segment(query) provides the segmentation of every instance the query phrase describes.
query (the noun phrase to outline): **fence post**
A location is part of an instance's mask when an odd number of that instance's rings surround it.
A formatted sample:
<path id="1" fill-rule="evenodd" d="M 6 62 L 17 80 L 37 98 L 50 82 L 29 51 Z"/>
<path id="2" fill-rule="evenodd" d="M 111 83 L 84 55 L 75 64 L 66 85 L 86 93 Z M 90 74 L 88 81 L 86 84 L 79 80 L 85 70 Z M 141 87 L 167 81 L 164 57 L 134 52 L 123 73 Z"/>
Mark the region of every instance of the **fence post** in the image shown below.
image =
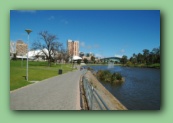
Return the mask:
<path id="1" fill-rule="evenodd" d="M 94 89 L 92 85 L 91 86 L 91 108 L 93 111 L 93 95 L 94 97 L 93 92 Z"/>

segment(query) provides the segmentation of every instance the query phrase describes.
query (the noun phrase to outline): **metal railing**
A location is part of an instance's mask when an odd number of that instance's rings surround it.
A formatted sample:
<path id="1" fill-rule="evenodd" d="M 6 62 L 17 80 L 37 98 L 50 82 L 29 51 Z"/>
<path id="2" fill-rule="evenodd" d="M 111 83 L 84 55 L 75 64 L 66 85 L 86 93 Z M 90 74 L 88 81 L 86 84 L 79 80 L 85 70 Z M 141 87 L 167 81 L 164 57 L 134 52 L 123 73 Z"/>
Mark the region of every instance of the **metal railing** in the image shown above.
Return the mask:
<path id="1" fill-rule="evenodd" d="M 84 87 L 85 95 L 88 103 L 89 109 L 90 110 L 109 110 L 109 109 L 105 102 L 102 98 L 97 91 L 90 83 L 85 77 L 84 75 L 82 79 L 82 80 Z M 86 73 L 85 71 L 84 73 Z"/>

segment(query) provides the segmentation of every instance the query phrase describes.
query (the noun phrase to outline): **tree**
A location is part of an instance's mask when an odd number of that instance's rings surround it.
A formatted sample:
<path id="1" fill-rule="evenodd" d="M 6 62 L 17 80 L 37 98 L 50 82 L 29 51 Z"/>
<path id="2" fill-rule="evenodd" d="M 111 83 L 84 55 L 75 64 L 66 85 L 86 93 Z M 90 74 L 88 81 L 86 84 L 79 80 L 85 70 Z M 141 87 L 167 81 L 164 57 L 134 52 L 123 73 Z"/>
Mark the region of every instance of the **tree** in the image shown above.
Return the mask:
<path id="1" fill-rule="evenodd" d="M 127 61 L 127 56 L 125 55 L 123 55 L 120 61 L 122 62 L 120 63 L 126 64 L 128 60 Z"/>
<path id="2" fill-rule="evenodd" d="M 79 55 L 82 59 L 84 55 L 84 53 L 82 52 L 80 52 Z"/>
<path id="3" fill-rule="evenodd" d="M 134 52 L 133 57 L 133 64 L 136 64 L 137 62 L 137 56 Z"/>
<path id="4" fill-rule="evenodd" d="M 84 63 L 87 64 L 88 62 L 88 61 L 85 57 L 84 59 Z"/>
<path id="5" fill-rule="evenodd" d="M 148 49 L 144 49 L 143 52 L 143 54 L 139 53 L 137 55 L 134 53 L 132 57 L 131 56 L 130 61 L 134 64 L 138 63 L 139 64 L 143 63 L 148 64 L 160 63 L 160 47 L 158 48 L 152 48 L 154 49 L 150 52 Z"/>
<path id="6" fill-rule="evenodd" d="M 12 59 L 13 60 L 17 60 L 17 53 L 14 53 Z"/>
<path id="7" fill-rule="evenodd" d="M 67 51 L 68 50 L 63 49 L 65 48 L 60 48 L 62 49 L 59 49 L 59 51 L 54 53 L 55 55 L 54 59 L 55 57 L 55 63 L 58 59 L 59 61 L 60 63 L 63 59 L 66 63 L 67 62 L 69 61 L 69 57 L 70 57 Z"/>
<path id="8" fill-rule="evenodd" d="M 79 58 L 77 61 L 77 64 L 80 64 L 81 62 L 81 60 Z"/>
<path id="9" fill-rule="evenodd" d="M 155 58 L 154 62 L 156 63 L 160 63 L 160 47 L 158 48 L 153 48 L 152 53 L 154 54 Z"/>
<path id="10" fill-rule="evenodd" d="M 143 51 L 143 55 L 144 59 L 147 64 L 149 63 L 149 57 L 150 51 L 148 49 L 144 49 Z"/>
<path id="11" fill-rule="evenodd" d="M 91 61 L 94 62 L 95 61 L 95 57 L 93 56 L 91 56 Z"/>
<path id="12" fill-rule="evenodd" d="M 142 54 L 140 53 L 138 53 L 137 58 L 137 62 L 140 63 L 144 62 L 144 59 Z"/>
<path id="13" fill-rule="evenodd" d="M 86 57 L 89 57 L 91 55 L 88 53 L 87 52 Z"/>
<path id="14" fill-rule="evenodd" d="M 155 59 L 155 54 L 152 52 L 150 52 L 149 56 L 149 60 L 150 64 L 153 64 L 156 58 Z"/>
<path id="15" fill-rule="evenodd" d="M 130 59 L 131 63 L 136 64 L 137 62 L 137 55 L 134 53 L 132 57 Z"/>
<path id="16" fill-rule="evenodd" d="M 66 63 L 69 62 L 70 55 L 69 54 L 67 50 L 66 50 L 64 55 L 64 59 Z"/>
<path id="17" fill-rule="evenodd" d="M 41 40 L 42 41 L 38 40 L 33 43 L 33 47 L 34 49 L 38 49 L 42 50 L 42 51 L 46 57 L 48 61 L 48 66 L 51 66 L 51 62 L 53 59 L 53 55 L 54 57 L 56 52 L 57 53 L 62 47 L 62 43 L 61 43 L 57 41 L 58 39 L 56 35 L 48 33 L 48 31 L 42 31 L 37 35 L 39 35 Z"/>

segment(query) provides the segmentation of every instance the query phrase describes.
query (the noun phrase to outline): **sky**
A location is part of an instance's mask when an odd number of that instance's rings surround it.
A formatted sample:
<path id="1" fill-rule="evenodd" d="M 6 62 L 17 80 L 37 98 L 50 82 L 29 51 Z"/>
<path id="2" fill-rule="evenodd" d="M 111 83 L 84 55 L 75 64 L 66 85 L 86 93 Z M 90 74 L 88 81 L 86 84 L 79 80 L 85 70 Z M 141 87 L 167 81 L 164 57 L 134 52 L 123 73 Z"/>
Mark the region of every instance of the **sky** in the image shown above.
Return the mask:
<path id="1" fill-rule="evenodd" d="M 57 36 L 59 42 L 63 43 L 64 48 L 67 48 L 67 39 L 76 40 L 80 41 L 79 51 L 86 53 L 94 53 L 96 57 L 106 57 L 121 56 L 125 55 L 129 58 L 135 53 L 142 53 L 143 49 L 147 49 L 151 51 L 154 48 L 158 48 L 160 45 L 160 10 L 26 10 L 10 10 L 10 41 L 22 40 L 27 44 L 27 34 L 24 29 L 31 29 L 32 31 L 29 37 L 29 47 L 31 48 L 32 43 L 40 38 L 38 33 L 42 31 L 46 31 Z"/>

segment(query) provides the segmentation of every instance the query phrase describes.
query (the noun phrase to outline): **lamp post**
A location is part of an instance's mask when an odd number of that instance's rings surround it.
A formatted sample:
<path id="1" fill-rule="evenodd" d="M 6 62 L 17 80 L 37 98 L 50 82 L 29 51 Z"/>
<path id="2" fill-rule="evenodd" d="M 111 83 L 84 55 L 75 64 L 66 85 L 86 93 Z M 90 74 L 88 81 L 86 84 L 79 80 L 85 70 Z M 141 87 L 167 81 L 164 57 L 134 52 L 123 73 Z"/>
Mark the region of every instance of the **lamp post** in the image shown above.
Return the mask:
<path id="1" fill-rule="evenodd" d="M 28 44 L 27 53 L 27 60 L 26 73 L 26 79 L 28 82 L 28 53 L 29 49 L 28 51 L 29 47 L 29 34 L 33 31 L 29 29 L 24 30 L 26 31 L 28 35 L 28 39 L 27 44 Z"/>

